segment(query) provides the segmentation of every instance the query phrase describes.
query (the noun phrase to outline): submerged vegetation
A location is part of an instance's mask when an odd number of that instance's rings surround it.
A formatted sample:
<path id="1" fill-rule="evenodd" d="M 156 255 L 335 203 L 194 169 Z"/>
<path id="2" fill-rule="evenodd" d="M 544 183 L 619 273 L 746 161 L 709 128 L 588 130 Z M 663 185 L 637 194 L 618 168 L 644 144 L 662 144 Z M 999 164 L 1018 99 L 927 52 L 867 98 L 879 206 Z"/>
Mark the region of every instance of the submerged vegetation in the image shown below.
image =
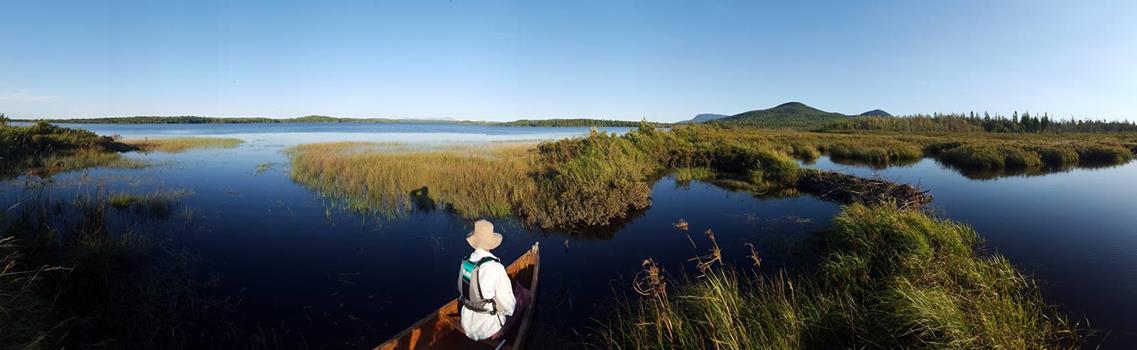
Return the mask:
<path id="1" fill-rule="evenodd" d="M 154 138 L 127 140 L 122 142 L 131 145 L 144 152 L 151 152 L 156 151 L 170 153 L 179 153 L 194 149 L 223 148 L 233 148 L 243 143 L 243 140 L 236 138 L 198 137 L 176 137 L 172 138 Z"/>
<path id="2" fill-rule="evenodd" d="M 622 309 L 598 326 L 593 341 L 598 348 L 617 349 L 719 348 L 724 349 L 878 348 L 989 349 L 1057 348 L 1075 349 L 1081 342 L 1078 328 L 1045 302 L 1032 279 L 1016 271 L 1004 257 L 980 255 L 981 241 L 975 231 L 966 225 L 932 218 L 920 211 L 899 209 L 894 206 L 868 206 L 853 204 L 836 217 L 831 229 L 825 234 L 826 248 L 817 275 L 786 276 L 744 272 L 723 263 L 712 233 L 707 232 L 712 246 L 710 256 L 695 258 L 701 275 L 670 285 L 668 275 L 649 259 L 644 262 L 645 270 L 637 279 L 635 289 L 643 298 L 622 302 Z M 755 252 L 751 258 L 756 268 L 761 261 Z"/>

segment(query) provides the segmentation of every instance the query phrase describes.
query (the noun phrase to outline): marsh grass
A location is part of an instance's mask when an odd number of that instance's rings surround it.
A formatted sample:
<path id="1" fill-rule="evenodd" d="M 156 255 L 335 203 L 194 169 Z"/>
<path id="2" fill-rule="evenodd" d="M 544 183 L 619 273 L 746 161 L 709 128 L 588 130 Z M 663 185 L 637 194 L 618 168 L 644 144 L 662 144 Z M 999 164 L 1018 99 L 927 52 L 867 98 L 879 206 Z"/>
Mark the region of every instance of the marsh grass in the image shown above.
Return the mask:
<path id="1" fill-rule="evenodd" d="M 111 208 L 122 211 L 130 211 L 141 216 L 151 218 L 167 218 L 174 210 L 175 206 L 192 193 L 184 190 L 176 190 L 174 191 L 157 191 L 152 193 L 146 194 L 116 193 L 107 195 L 106 202 Z"/>
<path id="2" fill-rule="evenodd" d="M 114 219 L 126 215 L 141 215 L 131 210 L 115 213 L 117 205 L 131 208 L 167 196 L 161 195 L 134 197 L 107 194 L 103 189 L 80 191 L 72 198 L 56 198 L 45 188 L 29 190 L 21 199 L 22 204 L 6 224 L 4 239 L 0 241 L 3 269 L 0 281 L 0 319 L 4 321 L 4 330 L 0 336 L 0 348 L 188 348 L 197 339 L 210 339 L 219 343 L 238 341 L 227 336 L 234 333 L 228 328 L 228 301 L 206 297 L 201 286 L 196 281 L 195 256 L 179 248 L 153 229 L 161 225 L 136 225 L 137 221 Z"/>
<path id="3" fill-rule="evenodd" d="M 400 145 L 390 145 L 350 142 L 295 146 L 287 152 L 292 162 L 291 175 L 293 179 L 326 195 L 343 200 L 351 209 L 393 216 L 401 216 L 415 209 L 447 209 L 472 217 L 509 215 L 516 201 L 532 196 L 535 186 L 529 173 L 536 172 L 532 144 L 498 144 L 491 147 L 450 147 L 428 150 L 412 150 Z"/>
<path id="4" fill-rule="evenodd" d="M 153 138 L 124 140 L 123 143 L 136 147 L 144 152 L 154 152 L 179 153 L 191 150 L 198 149 L 233 148 L 245 142 L 237 138 L 199 137 L 173 137 L 171 138 Z"/>
<path id="5" fill-rule="evenodd" d="M 685 167 L 683 168 L 675 169 L 672 173 L 676 181 L 687 182 L 694 180 L 711 180 L 717 177 L 717 176 L 713 170 L 707 167 L 695 167 L 693 168 Z"/>
<path id="6" fill-rule="evenodd" d="M 965 225 L 930 217 L 918 211 L 897 209 L 893 206 L 851 205 L 839 214 L 826 237 L 827 245 L 818 274 L 790 277 L 781 272 L 773 276 L 716 265 L 701 269 L 700 276 L 681 278 L 670 284 L 654 264 L 645 262 L 645 273 L 637 276 L 636 285 L 656 288 L 637 288 L 640 299 L 622 299 L 614 316 L 600 322 L 591 337 L 594 347 L 610 349 L 703 349 L 902 348 L 969 349 L 1077 348 L 1081 341 L 1079 329 L 1054 308 L 1045 303 L 1032 279 L 1017 272 L 1003 257 L 978 254 L 981 242 L 975 231 Z M 695 260 L 701 264 L 709 261 L 704 257 Z"/>
<path id="7" fill-rule="evenodd" d="M 650 180 L 675 168 L 686 168 L 680 176 L 714 177 L 714 181 L 733 183 L 739 188 L 762 193 L 783 190 L 795 184 L 799 168 L 790 156 L 761 145 L 747 144 L 728 139 L 707 140 L 694 135 L 668 132 L 646 124 L 621 136 L 595 131 L 586 136 L 536 144 L 498 144 L 426 149 L 415 149 L 400 145 L 383 145 L 353 142 L 301 145 L 287 151 L 292 162 L 291 176 L 295 180 L 356 210 L 398 217 L 416 209 L 446 209 L 467 217 L 516 215 L 531 225 L 546 228 L 573 228 L 608 226 L 650 205 Z"/>
<path id="8" fill-rule="evenodd" d="M 47 177 L 62 172 L 97 167 L 138 168 L 145 166 L 143 162 L 121 156 L 119 152 L 134 150 L 133 146 L 123 144 L 110 137 L 100 136 L 85 130 L 62 128 L 41 122 L 28 126 L 0 125 L 0 179 L 6 179 L 25 174 L 34 176 Z"/>
<path id="9" fill-rule="evenodd" d="M 676 132 L 697 135 L 703 139 L 733 138 L 743 143 L 764 145 L 808 163 L 814 160 L 820 155 L 829 155 L 834 162 L 846 164 L 863 164 L 878 168 L 911 164 L 925 157 L 931 157 L 964 173 L 1041 174 L 1078 167 L 1098 167 L 1124 164 L 1132 160 L 1137 146 L 1137 133 L 1025 133 L 1019 134 L 969 133 L 836 133 L 736 128 L 723 129 L 702 125 L 675 127 Z"/>
<path id="10" fill-rule="evenodd" d="M 41 280 L 53 274 L 64 273 L 66 269 L 50 266 L 30 267 L 20 263 L 21 256 L 18 240 L 14 237 L 2 237 L 0 241 L 0 325 L 3 325 L 3 330 L 0 334 L 0 347 L 11 349 L 31 349 L 52 347 L 50 338 L 57 337 L 58 327 L 52 322 L 50 304 L 36 295 L 36 288 Z"/>

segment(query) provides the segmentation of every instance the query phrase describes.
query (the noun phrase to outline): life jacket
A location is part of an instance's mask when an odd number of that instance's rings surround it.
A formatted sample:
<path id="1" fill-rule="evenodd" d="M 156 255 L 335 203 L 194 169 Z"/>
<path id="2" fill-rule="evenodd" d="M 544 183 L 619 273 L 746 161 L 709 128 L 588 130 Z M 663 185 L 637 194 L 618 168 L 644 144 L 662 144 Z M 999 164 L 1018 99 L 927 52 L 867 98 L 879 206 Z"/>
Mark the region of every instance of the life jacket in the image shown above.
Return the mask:
<path id="1" fill-rule="evenodd" d="M 482 258 L 475 262 L 469 260 L 469 257 L 463 259 L 460 267 L 458 280 L 459 300 L 466 308 L 474 312 L 485 313 L 496 315 L 496 305 L 493 299 L 485 299 L 483 298 L 479 280 L 480 268 L 483 264 L 491 261 L 500 262 L 500 260 L 491 256 L 487 256 Z"/>

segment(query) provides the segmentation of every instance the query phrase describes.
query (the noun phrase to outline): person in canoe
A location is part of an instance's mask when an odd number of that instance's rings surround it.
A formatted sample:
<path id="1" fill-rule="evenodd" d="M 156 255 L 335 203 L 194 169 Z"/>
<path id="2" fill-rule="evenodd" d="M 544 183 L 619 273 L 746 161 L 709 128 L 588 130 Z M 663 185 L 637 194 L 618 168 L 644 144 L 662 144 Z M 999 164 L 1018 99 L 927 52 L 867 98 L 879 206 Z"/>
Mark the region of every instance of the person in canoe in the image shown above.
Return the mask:
<path id="1" fill-rule="evenodd" d="M 466 336 L 473 340 L 500 339 L 523 318 L 526 306 L 530 301 L 530 291 L 510 279 L 505 268 L 497 257 L 490 252 L 501 244 L 503 238 L 502 234 L 494 232 L 493 224 L 485 220 L 480 220 L 474 223 L 474 229 L 468 234 L 466 239 L 474 251 L 461 261 L 458 281 L 461 327 Z"/>

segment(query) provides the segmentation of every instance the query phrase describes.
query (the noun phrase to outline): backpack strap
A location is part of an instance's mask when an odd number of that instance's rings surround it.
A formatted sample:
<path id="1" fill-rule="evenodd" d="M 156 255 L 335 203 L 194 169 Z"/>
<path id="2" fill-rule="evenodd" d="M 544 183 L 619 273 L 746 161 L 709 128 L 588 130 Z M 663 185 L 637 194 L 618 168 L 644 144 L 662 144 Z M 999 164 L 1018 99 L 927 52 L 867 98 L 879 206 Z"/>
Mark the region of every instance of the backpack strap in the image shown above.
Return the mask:
<path id="1" fill-rule="evenodd" d="M 476 267 L 479 267 L 484 263 L 492 261 L 500 263 L 500 259 L 497 258 L 492 256 L 487 256 L 480 259 L 476 262 Z"/>

